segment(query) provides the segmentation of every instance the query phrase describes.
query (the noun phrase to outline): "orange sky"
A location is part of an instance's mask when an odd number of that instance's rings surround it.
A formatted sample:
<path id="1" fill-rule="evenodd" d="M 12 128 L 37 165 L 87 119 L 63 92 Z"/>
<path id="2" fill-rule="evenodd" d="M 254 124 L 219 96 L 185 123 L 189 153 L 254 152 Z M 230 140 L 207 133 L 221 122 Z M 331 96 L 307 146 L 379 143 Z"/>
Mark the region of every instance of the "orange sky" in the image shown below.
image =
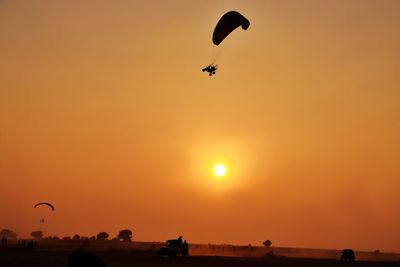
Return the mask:
<path id="1" fill-rule="evenodd" d="M 132 228 L 136 240 L 163 240 L 182 234 L 191 242 L 213 243 L 258 244 L 268 238 L 277 246 L 336 248 L 350 247 L 366 250 L 400 251 L 400 138 L 400 1 L 382 1 L 211 1 L 31 1 L 1 0 L 0 8 L 0 228 L 13 228 L 23 237 L 40 228 L 50 235 L 92 235 L 105 230 L 114 236 L 121 228 Z M 228 10 L 238 10 L 251 21 L 250 30 L 233 32 L 217 49 L 211 42 L 213 28 L 221 15 Z M 226 164 L 230 174 L 221 180 L 214 178 L 209 168 L 218 161 Z M 216 56 L 220 69 L 212 79 L 200 70 Z M 45 200 L 54 203 L 56 210 L 52 215 L 32 207 L 34 203 Z M 39 222 L 42 215 L 47 217 L 45 225 Z"/>

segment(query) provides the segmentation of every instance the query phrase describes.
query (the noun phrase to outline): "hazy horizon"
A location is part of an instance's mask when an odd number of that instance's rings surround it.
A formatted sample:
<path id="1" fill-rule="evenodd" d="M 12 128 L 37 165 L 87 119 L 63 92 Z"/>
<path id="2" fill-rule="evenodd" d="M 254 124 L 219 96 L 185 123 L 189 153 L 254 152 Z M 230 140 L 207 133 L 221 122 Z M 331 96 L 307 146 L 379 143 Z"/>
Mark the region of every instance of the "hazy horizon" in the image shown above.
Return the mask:
<path id="1" fill-rule="evenodd" d="M 48 235 L 93 235 L 105 230 L 111 235 L 124 228 L 132 229 L 135 240 L 161 241 L 181 234 L 194 243 L 260 244 L 269 238 L 275 246 L 393 251 L 400 252 L 400 74 L 400 1 L 390 0 L 288 1 L 210 1 L 190 2 L 182 0 L 160 1 L 49 1 L 3 1 L 0 6 L 0 228 L 10 228 L 25 237 L 35 230 L 42 230 Z M 252 23 L 247 31 L 238 29 L 218 47 L 212 45 L 211 36 L 218 19 L 229 10 L 238 10 Z M 200 70 L 215 59 L 220 69 L 212 78 Z M 33 208 L 34 203 L 48 201 L 57 206 L 54 213 Z M 222 178 L 214 176 L 211 168 L 218 163 L 224 164 L 229 172 Z"/>

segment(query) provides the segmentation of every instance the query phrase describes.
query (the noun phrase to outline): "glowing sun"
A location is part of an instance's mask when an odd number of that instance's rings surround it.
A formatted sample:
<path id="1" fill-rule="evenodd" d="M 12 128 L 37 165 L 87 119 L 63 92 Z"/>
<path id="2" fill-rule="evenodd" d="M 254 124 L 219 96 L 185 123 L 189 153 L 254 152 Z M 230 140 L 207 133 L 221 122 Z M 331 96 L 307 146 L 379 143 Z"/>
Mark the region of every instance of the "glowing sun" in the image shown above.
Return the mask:
<path id="1" fill-rule="evenodd" d="M 225 165 L 221 164 L 216 164 L 214 167 L 213 171 L 215 176 L 220 177 L 222 177 L 226 175 L 227 171 L 227 169 Z"/>

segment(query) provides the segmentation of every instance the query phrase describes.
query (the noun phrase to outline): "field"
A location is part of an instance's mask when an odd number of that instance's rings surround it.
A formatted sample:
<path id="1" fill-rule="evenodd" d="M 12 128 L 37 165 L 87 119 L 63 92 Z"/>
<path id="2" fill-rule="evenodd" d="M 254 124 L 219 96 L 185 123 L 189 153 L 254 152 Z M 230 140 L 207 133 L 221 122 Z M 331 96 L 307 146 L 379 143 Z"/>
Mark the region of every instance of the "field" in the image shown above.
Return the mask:
<path id="1" fill-rule="evenodd" d="M 152 267 L 161 266 L 165 267 L 174 266 L 202 266 L 206 267 L 223 266 L 245 267 L 260 266 L 282 267 L 333 266 L 400 266 L 400 260 L 393 258 L 396 254 L 386 254 L 387 258 L 384 258 L 385 254 L 381 255 L 382 260 L 376 258 L 369 261 L 361 259 L 353 264 L 339 262 L 336 257 L 328 258 L 322 255 L 318 258 L 316 253 L 311 257 L 296 257 L 284 256 L 275 252 L 274 256 L 260 255 L 260 251 L 268 251 L 268 248 L 252 247 L 205 245 L 192 245 L 191 250 L 192 257 L 186 258 L 159 258 L 156 252 L 161 243 L 154 243 L 136 242 L 128 244 L 120 243 L 102 242 L 45 242 L 41 244 L 34 250 L 28 250 L 15 246 L 0 249 L 0 267 L 25 266 L 54 266 L 58 267 L 67 266 L 69 257 L 73 252 L 79 249 L 90 252 L 100 258 L 108 267 L 139 266 L 147 266 Z M 278 248 L 274 251 L 285 251 L 284 248 Z M 297 249 L 297 253 L 303 250 Z M 233 249 L 236 254 L 232 254 Z M 290 249 L 285 250 L 289 253 Z M 307 253 L 311 253 L 310 249 Z M 231 254 L 228 256 L 223 254 Z"/>

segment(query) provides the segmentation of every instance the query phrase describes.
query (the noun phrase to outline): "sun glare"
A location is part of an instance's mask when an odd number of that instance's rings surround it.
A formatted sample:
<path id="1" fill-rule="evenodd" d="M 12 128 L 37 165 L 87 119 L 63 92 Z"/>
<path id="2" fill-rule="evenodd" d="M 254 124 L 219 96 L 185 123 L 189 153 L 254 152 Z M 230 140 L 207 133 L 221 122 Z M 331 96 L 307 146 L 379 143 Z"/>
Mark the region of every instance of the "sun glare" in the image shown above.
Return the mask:
<path id="1" fill-rule="evenodd" d="M 226 175 L 227 171 L 227 169 L 225 165 L 221 164 L 216 164 L 214 167 L 214 174 L 218 177 L 222 177 Z"/>

